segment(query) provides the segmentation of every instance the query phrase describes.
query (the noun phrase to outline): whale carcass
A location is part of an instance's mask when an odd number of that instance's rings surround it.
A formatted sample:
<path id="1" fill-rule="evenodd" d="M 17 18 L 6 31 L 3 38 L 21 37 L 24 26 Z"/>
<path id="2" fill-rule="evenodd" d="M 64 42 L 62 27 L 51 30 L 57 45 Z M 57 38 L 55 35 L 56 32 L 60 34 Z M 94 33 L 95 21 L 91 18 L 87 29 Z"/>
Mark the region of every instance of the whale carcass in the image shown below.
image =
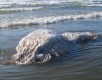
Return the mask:
<path id="1" fill-rule="evenodd" d="M 78 42 L 86 42 L 92 40 L 96 40 L 98 38 L 98 34 L 91 32 L 66 32 L 62 34 L 59 34 L 54 32 L 50 30 L 44 29 L 41 29 L 34 31 L 29 34 L 20 40 L 20 41 L 16 48 L 17 53 L 14 56 L 13 54 L 13 58 L 16 62 L 16 64 L 29 64 L 40 63 L 44 63 L 50 61 L 52 59 L 54 58 L 52 57 L 58 57 L 62 54 L 69 52 L 70 48 L 71 45 L 72 47 L 72 44 L 76 44 Z"/>

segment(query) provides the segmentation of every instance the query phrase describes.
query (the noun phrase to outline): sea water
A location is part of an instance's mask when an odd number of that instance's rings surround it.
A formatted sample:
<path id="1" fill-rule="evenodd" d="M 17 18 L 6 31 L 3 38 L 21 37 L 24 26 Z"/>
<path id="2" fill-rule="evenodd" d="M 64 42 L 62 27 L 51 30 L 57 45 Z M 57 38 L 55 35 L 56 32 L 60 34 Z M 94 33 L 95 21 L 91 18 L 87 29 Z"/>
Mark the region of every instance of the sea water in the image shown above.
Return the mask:
<path id="1" fill-rule="evenodd" d="M 49 0 L 0 0 L 0 80 L 51 80 L 101 80 L 102 78 L 102 39 L 84 44 L 80 44 L 78 49 L 73 50 L 68 53 L 67 55 L 62 57 L 62 58 L 49 63 L 36 65 L 22 65 L 22 66 L 9 63 L 11 59 L 12 55 L 16 53 L 15 49 L 21 38 L 22 38 L 31 32 L 40 29 L 47 29 L 55 31 L 53 32 L 62 33 L 68 31 L 72 32 L 75 31 L 92 31 L 97 33 L 102 34 L 102 0 Z"/>

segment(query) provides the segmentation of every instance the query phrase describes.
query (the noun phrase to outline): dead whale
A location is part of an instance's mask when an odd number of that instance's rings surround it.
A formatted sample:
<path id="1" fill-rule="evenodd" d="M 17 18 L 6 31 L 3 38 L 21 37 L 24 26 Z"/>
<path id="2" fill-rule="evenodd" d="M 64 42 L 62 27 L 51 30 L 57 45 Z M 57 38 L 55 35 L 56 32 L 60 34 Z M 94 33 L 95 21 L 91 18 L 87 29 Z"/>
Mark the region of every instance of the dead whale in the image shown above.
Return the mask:
<path id="1" fill-rule="evenodd" d="M 67 53 L 65 52 L 69 52 L 70 48 L 70 47 L 72 44 L 76 44 L 78 42 L 86 42 L 92 40 L 94 40 L 98 38 L 98 34 L 91 32 L 66 32 L 62 34 L 58 34 L 50 30 L 44 29 L 41 29 L 34 31 L 29 34 L 20 40 L 20 41 L 16 48 L 17 53 L 14 56 L 13 54 L 13 58 L 16 62 L 16 64 L 29 64 L 40 63 L 44 63 L 49 61 L 54 57 L 58 57 L 62 54 Z"/>

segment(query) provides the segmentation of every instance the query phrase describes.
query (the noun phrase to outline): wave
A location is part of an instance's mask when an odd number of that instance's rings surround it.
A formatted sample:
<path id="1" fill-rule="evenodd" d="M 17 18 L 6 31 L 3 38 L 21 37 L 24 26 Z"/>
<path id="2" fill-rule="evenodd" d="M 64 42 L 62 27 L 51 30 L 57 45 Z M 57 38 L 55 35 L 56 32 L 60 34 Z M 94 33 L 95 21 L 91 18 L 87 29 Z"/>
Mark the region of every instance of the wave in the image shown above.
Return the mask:
<path id="1" fill-rule="evenodd" d="M 44 29 L 39 29 L 41 30 L 37 30 L 32 32 L 20 40 L 20 41 L 17 47 L 16 48 L 17 53 L 13 56 L 13 57 L 17 64 L 29 64 L 40 63 L 44 63 L 49 61 L 54 58 L 56 58 L 62 55 L 64 55 L 62 54 L 68 55 L 64 53 L 68 52 L 66 53 L 68 53 L 70 49 L 70 48 L 74 48 L 69 46 L 76 46 L 74 45 L 78 43 L 76 42 L 80 42 L 80 41 L 84 43 L 88 42 L 89 41 L 98 39 L 98 34 L 93 32 L 66 32 L 62 34 L 58 34 L 52 31 Z M 73 42 L 74 40 L 74 44 Z"/>
<path id="2" fill-rule="evenodd" d="M 92 6 L 97 7 L 102 7 L 102 4 L 89 4 L 86 6 L 94 7 Z"/>
<path id="3" fill-rule="evenodd" d="M 57 5 L 68 4 L 72 4 L 72 5 L 76 4 L 80 5 L 78 4 L 87 6 L 91 5 L 90 6 L 94 5 L 93 6 L 95 5 L 99 6 L 96 4 L 102 4 L 102 1 L 100 0 L 49 0 L 51 1 L 47 0 L 38 0 L 40 1 L 34 0 L 8 0 L 10 1 L 6 0 L 0 0 L 0 5 L 11 5 L 15 4 L 22 5 Z"/>
<path id="4" fill-rule="evenodd" d="M 102 17 L 102 12 L 90 12 L 92 13 L 82 14 L 74 15 L 70 15 L 56 16 L 51 16 L 36 18 L 28 18 L 20 20 L 16 20 L 7 22 L 1 22 L 0 25 L 2 27 L 10 27 L 15 26 L 13 27 L 17 26 L 21 26 L 32 25 L 38 25 L 51 24 L 63 21 L 68 20 L 79 20 L 77 19 L 82 20 L 92 18 L 97 18 Z"/>
<path id="5" fill-rule="evenodd" d="M 0 5 L 0 8 L 8 7 L 12 5 Z"/>
<path id="6" fill-rule="evenodd" d="M 35 1 L 37 0 L 31 1 L 32 0 L 27 1 L 23 0 L 24 1 L 18 0 L 13 0 L 7 1 L 8 0 L 4 1 L 0 1 L 0 4 L 11 4 L 9 5 L 14 4 L 30 4 L 35 5 L 39 5 L 43 4 L 41 5 L 46 4 L 58 4 L 68 2 L 67 0 L 62 1 L 56 0 L 51 0 L 49 1 L 45 0 L 41 1 L 43 0 Z"/>
<path id="7" fill-rule="evenodd" d="M 17 11 L 29 11 L 42 9 L 42 7 L 30 7 L 28 8 L 4 8 L 0 9 L 0 12 L 11 12 L 14 11 L 12 12 Z"/>

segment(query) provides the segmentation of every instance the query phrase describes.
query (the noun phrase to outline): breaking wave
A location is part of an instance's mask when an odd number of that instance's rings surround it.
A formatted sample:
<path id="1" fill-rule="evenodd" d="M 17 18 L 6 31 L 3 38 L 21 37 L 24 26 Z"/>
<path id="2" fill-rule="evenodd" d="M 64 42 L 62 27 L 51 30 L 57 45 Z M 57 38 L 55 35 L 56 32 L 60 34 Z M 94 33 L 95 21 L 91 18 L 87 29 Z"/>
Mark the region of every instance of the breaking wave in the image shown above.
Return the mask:
<path id="1" fill-rule="evenodd" d="M 82 14 L 74 15 L 70 15 L 56 16 L 49 16 L 45 17 L 33 18 L 29 18 L 18 20 L 11 21 L 7 22 L 2 22 L 0 23 L 0 27 L 7 27 L 16 26 L 20 26 L 33 25 L 38 25 L 51 24 L 63 21 L 68 20 L 79 20 L 77 19 L 82 20 L 92 18 L 97 18 L 102 17 L 102 12 L 90 12 L 92 13 Z"/>
<path id="2" fill-rule="evenodd" d="M 101 6 L 96 4 L 102 4 L 102 1 L 100 0 L 49 0 L 51 1 L 47 0 L 8 0 L 10 1 L 6 0 L 0 0 L 0 5 L 11 5 L 15 4 L 22 5 L 59 5 L 66 4 L 70 4 L 74 5 L 75 4 L 89 6 L 96 6 L 94 5 Z"/>
<path id="3" fill-rule="evenodd" d="M 42 7 L 30 7 L 28 8 L 6 8 L 0 9 L 0 12 L 11 12 L 14 11 L 12 12 L 21 11 L 29 11 L 42 9 Z"/>
<path id="4" fill-rule="evenodd" d="M 4 4 L 0 5 L 0 8 L 4 7 L 2 8 L 7 7 L 12 6 L 10 5 L 2 5 Z"/>
<path id="5" fill-rule="evenodd" d="M 100 36 L 96 33 L 92 32 L 66 32 L 62 34 L 58 34 L 52 31 L 44 29 L 39 29 L 41 30 L 37 30 L 32 32 L 20 40 L 20 41 L 17 47 L 16 48 L 17 53 L 14 55 L 13 56 L 13 57 L 16 62 L 16 64 L 28 64 L 43 63 L 50 61 L 51 59 L 59 57 L 64 54 L 67 55 L 64 53 L 68 53 L 70 50 L 71 47 L 72 49 L 74 45 L 75 48 L 75 44 L 79 44 L 79 42 L 81 42 L 85 43 L 89 41 L 98 39 L 99 37 Z"/>

